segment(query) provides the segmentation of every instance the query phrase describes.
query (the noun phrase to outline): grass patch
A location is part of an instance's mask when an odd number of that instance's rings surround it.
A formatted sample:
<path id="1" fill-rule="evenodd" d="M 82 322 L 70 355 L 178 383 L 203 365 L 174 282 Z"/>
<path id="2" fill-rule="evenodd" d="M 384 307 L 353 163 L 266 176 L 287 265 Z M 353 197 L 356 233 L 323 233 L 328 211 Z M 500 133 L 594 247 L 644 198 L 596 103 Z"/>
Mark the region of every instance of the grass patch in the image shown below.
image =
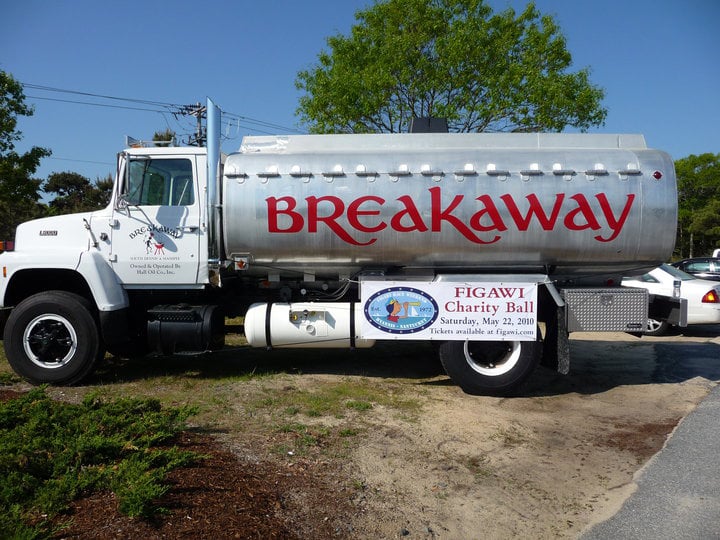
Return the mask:
<path id="1" fill-rule="evenodd" d="M 325 441 L 331 434 L 328 428 L 312 428 L 304 424 L 294 422 L 278 425 L 274 431 L 281 434 L 287 435 L 285 442 L 277 446 L 277 451 L 282 454 L 297 455 L 306 455 L 309 449 L 314 448 L 319 448 L 325 445 Z"/>
<path id="2" fill-rule="evenodd" d="M 11 372 L 0 372 L 0 386 L 7 386 L 12 385 L 16 383 L 21 382 L 21 378 Z"/>
<path id="3" fill-rule="evenodd" d="M 373 422 L 372 411 L 377 407 L 387 407 L 399 412 L 404 416 L 417 413 L 421 406 L 419 401 L 402 397 L 365 379 L 350 379 L 337 382 L 319 382 L 309 389 L 300 389 L 283 381 L 281 386 L 274 384 L 264 386 L 254 398 L 246 401 L 245 411 L 249 418 L 258 419 L 273 426 L 273 450 L 276 454 L 294 456 L 323 455 L 339 458 L 347 455 L 347 451 L 357 445 L 360 437 Z"/>
<path id="4" fill-rule="evenodd" d="M 368 410 L 372 408 L 372 403 L 366 401 L 362 401 L 350 400 L 345 403 L 347 408 L 352 409 L 359 411 L 364 411 Z"/>
<path id="5" fill-rule="evenodd" d="M 467 468 L 474 474 L 476 478 L 487 477 L 492 474 L 492 470 L 489 464 L 489 458 L 484 455 L 469 456 L 465 461 Z"/>
<path id="6" fill-rule="evenodd" d="M 500 442 L 505 447 L 510 448 L 520 446 L 530 441 L 529 437 L 516 425 L 512 424 L 506 427 L 498 428 L 489 438 L 494 441 Z"/>
<path id="7" fill-rule="evenodd" d="M 120 512 L 133 517 L 149 517 L 161 511 L 155 501 L 168 490 L 163 481 L 168 472 L 175 468 L 188 465 L 198 459 L 197 455 L 168 446 L 172 438 L 185 427 L 185 422 L 195 411 L 188 407 L 163 409 L 156 399 L 121 399 L 111 402 L 103 402 L 95 395 L 87 395 L 80 405 L 53 401 L 41 386 L 18 398 L 0 404 L 0 491 L 0 531 L 12 538 L 45 538 L 52 534 L 51 523 L 54 516 L 66 509 L 71 501 L 94 492 L 110 489 L 118 497 Z"/>
<path id="8" fill-rule="evenodd" d="M 280 389 L 271 387 L 264 388 L 264 394 L 248 404 L 253 410 L 269 410 L 280 411 L 287 416 L 303 415 L 312 418 L 332 417 L 338 419 L 346 418 L 349 413 L 365 413 L 377 406 L 392 408 L 408 414 L 416 413 L 421 406 L 418 400 L 401 397 L 364 379 L 319 384 L 313 388 L 305 390 L 287 386 Z"/>

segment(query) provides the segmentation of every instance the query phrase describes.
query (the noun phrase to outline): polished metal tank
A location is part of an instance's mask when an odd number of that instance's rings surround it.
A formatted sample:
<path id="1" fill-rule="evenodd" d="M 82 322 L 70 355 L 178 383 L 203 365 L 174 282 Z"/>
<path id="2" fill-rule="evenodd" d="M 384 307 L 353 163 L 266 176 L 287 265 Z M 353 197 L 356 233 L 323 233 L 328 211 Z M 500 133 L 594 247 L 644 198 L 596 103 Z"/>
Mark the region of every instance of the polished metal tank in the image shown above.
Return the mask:
<path id="1" fill-rule="evenodd" d="M 239 152 L 228 155 L 224 166 L 222 205 L 225 256 L 247 263 L 247 271 L 262 275 L 313 275 L 317 278 L 349 277 L 363 271 L 395 269 L 472 273 L 501 272 L 517 273 L 541 271 L 555 277 L 618 274 L 655 266 L 671 257 L 675 239 L 677 215 L 676 181 L 672 160 L 666 153 L 647 148 L 642 135 L 568 134 L 385 134 L 377 135 L 325 135 L 245 137 Z"/>

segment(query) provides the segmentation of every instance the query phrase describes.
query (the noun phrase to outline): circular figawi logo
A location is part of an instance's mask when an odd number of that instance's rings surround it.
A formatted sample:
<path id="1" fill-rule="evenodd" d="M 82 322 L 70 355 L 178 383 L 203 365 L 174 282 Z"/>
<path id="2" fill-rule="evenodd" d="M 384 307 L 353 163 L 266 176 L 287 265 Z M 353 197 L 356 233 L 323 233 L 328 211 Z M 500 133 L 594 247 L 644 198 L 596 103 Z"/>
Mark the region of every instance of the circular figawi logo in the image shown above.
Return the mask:
<path id="1" fill-rule="evenodd" d="M 364 306 L 364 314 L 369 323 L 381 330 L 393 334 L 412 334 L 424 330 L 434 323 L 438 315 L 438 307 L 436 301 L 426 292 L 415 288 L 398 286 L 383 289 L 373 294 L 366 302 Z"/>

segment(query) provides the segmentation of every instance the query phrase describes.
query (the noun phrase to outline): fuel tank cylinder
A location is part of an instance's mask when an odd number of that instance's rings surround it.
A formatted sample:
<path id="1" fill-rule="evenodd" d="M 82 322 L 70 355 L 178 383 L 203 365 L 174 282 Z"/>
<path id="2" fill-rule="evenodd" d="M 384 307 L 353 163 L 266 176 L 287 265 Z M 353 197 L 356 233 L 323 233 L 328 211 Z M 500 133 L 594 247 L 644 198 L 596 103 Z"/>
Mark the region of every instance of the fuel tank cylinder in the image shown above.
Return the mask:
<path id="1" fill-rule="evenodd" d="M 250 273 L 309 274 L 319 277 L 350 276 L 362 270 L 387 268 L 424 269 L 483 273 L 505 269 L 517 273 L 542 271 L 554 277 L 622 273 L 653 267 L 669 258 L 674 246 L 677 215 L 676 182 L 672 159 L 665 153 L 647 148 L 642 135 L 558 134 L 386 134 L 378 135 L 315 135 L 276 137 L 245 137 L 240 151 L 226 157 L 223 181 L 223 225 L 226 256 L 243 261 Z"/>
<path id="2" fill-rule="evenodd" d="M 254 347 L 331 348 L 367 348 L 374 345 L 374 340 L 362 339 L 358 338 L 359 323 L 363 315 L 362 305 L 352 303 L 316 303 L 256 303 L 249 308 L 245 316 L 244 326 L 245 334 L 249 344 Z"/>

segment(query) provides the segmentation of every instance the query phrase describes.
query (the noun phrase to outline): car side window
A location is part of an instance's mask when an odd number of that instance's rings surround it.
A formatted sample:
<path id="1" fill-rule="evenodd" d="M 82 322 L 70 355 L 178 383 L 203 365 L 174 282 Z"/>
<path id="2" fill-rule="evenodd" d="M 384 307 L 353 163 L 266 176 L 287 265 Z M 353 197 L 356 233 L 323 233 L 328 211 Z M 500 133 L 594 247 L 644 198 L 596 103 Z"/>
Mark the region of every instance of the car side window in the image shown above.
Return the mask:
<path id="1" fill-rule="evenodd" d="M 706 272 L 710 270 L 710 261 L 698 261 L 696 262 L 692 262 L 688 264 L 686 270 L 690 272 Z"/>

